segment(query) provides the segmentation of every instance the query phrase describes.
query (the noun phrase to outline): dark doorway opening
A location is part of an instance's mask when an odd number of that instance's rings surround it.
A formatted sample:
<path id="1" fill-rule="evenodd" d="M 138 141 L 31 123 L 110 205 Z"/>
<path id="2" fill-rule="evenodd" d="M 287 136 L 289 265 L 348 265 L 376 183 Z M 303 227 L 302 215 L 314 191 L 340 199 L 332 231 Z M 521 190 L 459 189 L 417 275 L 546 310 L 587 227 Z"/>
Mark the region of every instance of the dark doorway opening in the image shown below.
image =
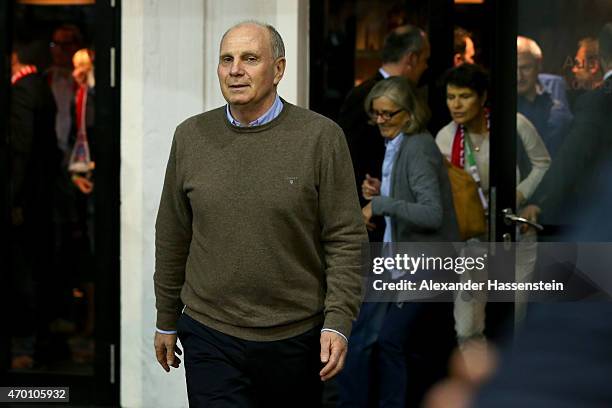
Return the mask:
<path id="1" fill-rule="evenodd" d="M 5 40 L 0 47 L 4 58 L 0 73 L 2 80 L 2 100 L 0 104 L 0 127 L 3 136 L 0 148 L 2 187 L 2 257 L 0 273 L 4 286 L 2 311 L 9 330 L 2 330 L 0 384 L 4 386 L 55 386 L 70 387 L 70 404 L 118 405 L 119 399 L 119 294 L 119 86 L 120 2 L 78 1 L 71 5 L 37 4 L 22 0 L 2 3 L 0 7 L 0 32 Z M 51 97 L 54 104 L 39 104 L 44 92 Z M 51 126 L 43 126 L 41 117 L 52 118 Z M 41 141 L 51 133 L 54 139 L 52 145 Z M 37 82 L 30 89 L 24 85 Z"/>

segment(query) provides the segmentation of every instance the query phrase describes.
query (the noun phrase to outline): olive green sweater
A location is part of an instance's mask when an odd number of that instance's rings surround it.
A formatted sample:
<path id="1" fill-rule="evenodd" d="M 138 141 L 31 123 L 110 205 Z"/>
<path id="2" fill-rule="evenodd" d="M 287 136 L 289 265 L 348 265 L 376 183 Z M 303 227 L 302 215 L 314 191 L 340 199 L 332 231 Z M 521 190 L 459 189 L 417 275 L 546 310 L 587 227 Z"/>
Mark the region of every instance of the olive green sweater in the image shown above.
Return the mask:
<path id="1" fill-rule="evenodd" d="M 325 117 L 285 102 L 283 110 L 277 118 L 262 126 L 236 127 L 227 122 L 224 107 L 189 118 L 177 127 L 170 153 L 156 225 L 156 268 L 154 276 L 158 329 L 174 330 L 183 306 L 188 315 L 205 325 L 229 335 L 248 340 L 269 341 L 293 337 L 321 324 L 349 336 L 352 321 L 356 318 L 361 298 L 360 258 L 362 244 L 367 238 L 359 207 L 350 157 L 341 128 Z"/>

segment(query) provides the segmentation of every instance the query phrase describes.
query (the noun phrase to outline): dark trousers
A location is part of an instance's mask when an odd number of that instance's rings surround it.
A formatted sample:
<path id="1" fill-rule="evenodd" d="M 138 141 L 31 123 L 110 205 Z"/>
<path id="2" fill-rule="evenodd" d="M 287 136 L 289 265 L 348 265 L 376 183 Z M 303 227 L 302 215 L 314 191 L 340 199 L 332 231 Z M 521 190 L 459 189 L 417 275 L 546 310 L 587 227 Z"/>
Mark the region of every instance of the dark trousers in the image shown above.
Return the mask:
<path id="1" fill-rule="evenodd" d="M 424 396 L 431 386 L 445 377 L 451 352 L 455 345 L 453 310 L 453 304 L 449 302 L 434 302 L 416 303 L 409 302 L 391 305 L 378 338 L 379 354 L 378 358 L 379 384 L 379 408 L 392 408 L 420 407 Z"/>
<path id="2" fill-rule="evenodd" d="M 357 320 L 354 324 L 350 339 L 344 368 L 338 376 L 337 380 L 338 390 L 338 408 L 362 408 L 369 407 L 376 399 L 377 392 L 375 385 L 378 376 L 376 364 L 378 353 L 377 347 L 378 337 L 383 326 L 388 312 L 392 304 L 379 302 L 364 302 L 361 306 L 360 312 Z"/>
<path id="3" fill-rule="evenodd" d="M 349 346 L 344 370 L 339 374 L 337 382 L 339 399 L 338 408 L 399 407 L 419 407 L 425 393 L 431 386 L 444 377 L 450 353 L 455 344 L 453 309 L 453 303 L 418 303 L 408 302 L 399 305 L 395 303 L 363 303 L 349 341 Z"/>
<path id="4" fill-rule="evenodd" d="M 184 348 L 185 365 L 188 395 L 190 407 L 220 408 L 321 407 L 322 385 L 319 374 L 321 368 L 320 357 L 320 326 L 312 329 L 301 335 L 284 340 L 265 342 L 243 340 L 220 332 L 203 325 L 183 313 L 178 322 L 178 336 Z"/>

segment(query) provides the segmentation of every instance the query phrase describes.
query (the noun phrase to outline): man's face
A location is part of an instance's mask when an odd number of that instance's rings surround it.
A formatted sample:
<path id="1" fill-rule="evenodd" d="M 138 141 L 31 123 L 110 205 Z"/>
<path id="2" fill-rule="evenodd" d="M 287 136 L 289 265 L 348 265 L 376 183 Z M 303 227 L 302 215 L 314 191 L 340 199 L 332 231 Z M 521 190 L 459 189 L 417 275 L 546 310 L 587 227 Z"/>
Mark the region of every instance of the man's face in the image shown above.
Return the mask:
<path id="1" fill-rule="evenodd" d="M 246 24 L 235 28 L 228 32 L 221 44 L 219 61 L 217 71 L 222 93 L 227 102 L 232 106 L 238 106 L 255 110 L 272 103 L 275 96 L 275 89 L 283 74 L 285 62 L 283 58 L 273 59 L 271 45 L 267 29 L 253 24 Z"/>
<path id="2" fill-rule="evenodd" d="M 404 69 L 403 76 L 410 80 L 412 83 L 417 84 L 419 83 L 421 77 L 428 67 L 428 61 L 430 57 L 430 47 L 429 42 L 427 38 L 425 38 L 425 43 L 423 48 L 420 53 L 412 52 L 404 56 Z"/>
<path id="3" fill-rule="evenodd" d="M 428 67 L 428 61 L 430 57 L 430 47 L 429 42 L 426 37 L 424 47 L 422 51 L 418 54 L 416 62 L 414 69 L 414 83 L 417 85 L 421 77 Z"/>
<path id="4" fill-rule="evenodd" d="M 518 95 L 523 95 L 534 92 L 536 89 L 538 73 L 539 73 L 539 63 L 531 54 L 525 53 L 519 53 L 517 56 L 517 91 Z"/>
<path id="5" fill-rule="evenodd" d="M 465 52 L 463 56 L 463 62 L 465 63 L 474 64 L 474 60 L 475 52 L 474 44 L 471 38 L 466 36 L 465 40 L 466 48 L 465 47 Z"/>
<path id="6" fill-rule="evenodd" d="M 576 54 L 574 66 L 571 68 L 576 80 L 576 83 L 580 88 L 587 89 L 595 79 L 594 76 L 598 69 L 598 62 L 593 58 L 587 58 L 587 50 L 584 45 L 579 47 Z"/>
<path id="7" fill-rule="evenodd" d="M 53 33 L 51 46 L 50 48 L 53 61 L 53 65 L 68 68 L 72 68 L 72 56 L 78 51 L 79 47 L 74 34 L 71 30 L 59 29 Z"/>

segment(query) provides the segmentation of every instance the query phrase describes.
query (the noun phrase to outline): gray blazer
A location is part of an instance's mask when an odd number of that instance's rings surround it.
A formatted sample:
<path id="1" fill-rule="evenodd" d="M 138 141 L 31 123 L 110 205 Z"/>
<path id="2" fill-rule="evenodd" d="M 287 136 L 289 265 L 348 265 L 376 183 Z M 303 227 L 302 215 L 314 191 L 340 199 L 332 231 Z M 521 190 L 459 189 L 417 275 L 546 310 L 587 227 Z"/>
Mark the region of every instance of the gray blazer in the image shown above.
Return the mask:
<path id="1" fill-rule="evenodd" d="M 374 215 L 388 216 L 393 217 L 392 242 L 456 242 L 460 241 L 450 185 L 447 170 L 441 153 L 430 133 L 426 131 L 418 134 L 405 135 L 393 166 L 390 197 L 377 196 L 372 199 L 372 211 Z"/>

